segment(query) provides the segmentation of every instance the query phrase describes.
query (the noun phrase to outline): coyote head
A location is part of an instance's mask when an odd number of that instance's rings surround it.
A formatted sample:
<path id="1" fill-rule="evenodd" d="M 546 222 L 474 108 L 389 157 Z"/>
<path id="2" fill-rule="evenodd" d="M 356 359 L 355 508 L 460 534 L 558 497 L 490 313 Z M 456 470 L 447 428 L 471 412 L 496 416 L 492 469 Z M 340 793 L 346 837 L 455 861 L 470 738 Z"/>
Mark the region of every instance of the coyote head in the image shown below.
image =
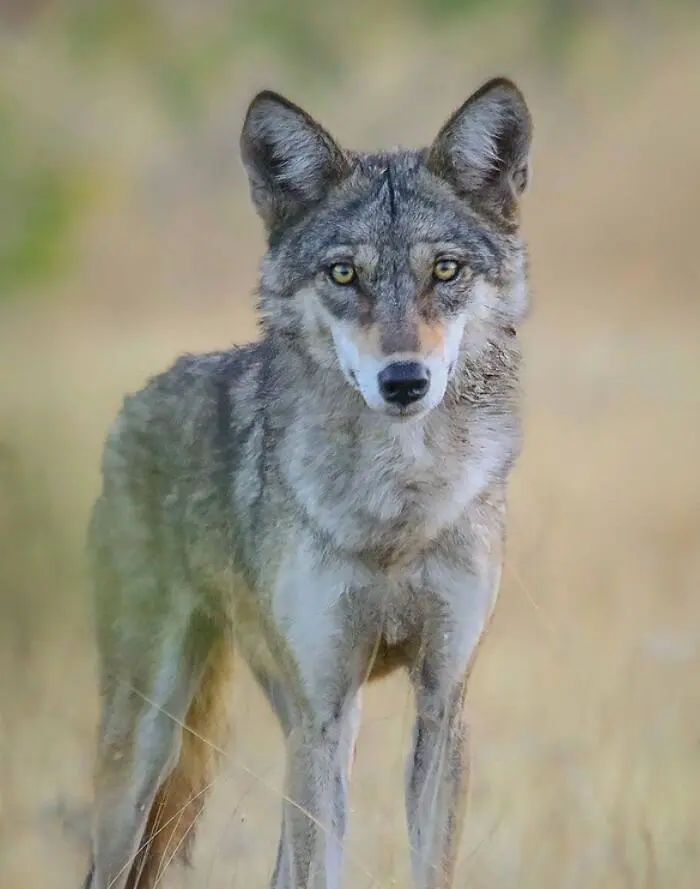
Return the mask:
<path id="1" fill-rule="evenodd" d="M 345 150 L 302 109 L 269 90 L 256 95 L 248 110 L 241 136 L 242 157 L 250 180 L 252 199 L 264 223 L 269 247 L 262 265 L 260 299 L 264 326 L 294 338 L 319 365 L 340 368 L 348 384 L 359 392 L 369 408 L 397 418 L 420 417 L 439 404 L 463 360 L 478 360 L 479 351 L 493 338 L 512 329 L 525 313 L 527 298 L 525 254 L 518 233 L 518 202 L 527 184 L 532 122 L 523 96 L 511 81 L 495 78 L 476 92 L 449 118 L 428 149 L 369 154 Z"/>

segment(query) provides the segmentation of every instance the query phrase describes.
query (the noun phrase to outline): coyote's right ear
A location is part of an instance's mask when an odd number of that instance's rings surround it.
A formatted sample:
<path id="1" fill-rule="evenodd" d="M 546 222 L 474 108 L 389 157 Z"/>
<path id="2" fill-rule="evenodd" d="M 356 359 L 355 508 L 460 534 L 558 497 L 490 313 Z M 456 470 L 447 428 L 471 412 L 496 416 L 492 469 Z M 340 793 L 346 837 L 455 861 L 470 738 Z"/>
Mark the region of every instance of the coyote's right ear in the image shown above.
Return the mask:
<path id="1" fill-rule="evenodd" d="M 528 184 L 532 121 L 525 99 L 515 84 L 504 78 L 496 78 L 486 83 L 465 102 L 450 118 L 439 133 L 428 154 L 427 163 L 432 172 L 450 182 L 458 193 L 477 196 L 492 209 L 507 218 L 512 217 L 517 209 L 518 200 Z"/>
<path id="2" fill-rule="evenodd" d="M 350 165 L 346 155 L 327 132 L 303 110 L 274 92 L 264 91 L 255 96 L 249 107 L 240 138 L 241 154 L 250 182 L 252 200 L 268 231 L 272 230 L 282 222 L 296 218 L 320 200 L 332 185 L 336 184 L 349 173 Z"/>

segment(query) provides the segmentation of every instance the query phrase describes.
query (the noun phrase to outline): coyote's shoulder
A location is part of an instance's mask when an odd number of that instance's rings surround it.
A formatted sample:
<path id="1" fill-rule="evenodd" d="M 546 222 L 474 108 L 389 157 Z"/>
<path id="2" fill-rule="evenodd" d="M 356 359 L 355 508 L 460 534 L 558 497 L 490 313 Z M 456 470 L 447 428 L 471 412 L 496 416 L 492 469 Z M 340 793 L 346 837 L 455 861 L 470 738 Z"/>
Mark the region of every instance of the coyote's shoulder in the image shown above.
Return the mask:
<path id="1" fill-rule="evenodd" d="M 223 409 L 230 415 L 228 400 L 237 392 L 241 403 L 253 411 L 265 347 L 261 342 L 208 353 L 190 353 L 180 356 L 170 367 L 151 378 L 141 390 L 126 396 L 121 409 L 109 432 L 105 450 L 108 455 L 113 450 L 152 451 L 152 458 L 161 460 L 167 472 L 167 460 L 180 461 L 194 465 L 201 464 L 201 455 L 191 450 L 207 441 L 214 446 L 213 436 L 217 417 Z M 221 429 L 222 434 L 228 435 L 228 430 Z"/>

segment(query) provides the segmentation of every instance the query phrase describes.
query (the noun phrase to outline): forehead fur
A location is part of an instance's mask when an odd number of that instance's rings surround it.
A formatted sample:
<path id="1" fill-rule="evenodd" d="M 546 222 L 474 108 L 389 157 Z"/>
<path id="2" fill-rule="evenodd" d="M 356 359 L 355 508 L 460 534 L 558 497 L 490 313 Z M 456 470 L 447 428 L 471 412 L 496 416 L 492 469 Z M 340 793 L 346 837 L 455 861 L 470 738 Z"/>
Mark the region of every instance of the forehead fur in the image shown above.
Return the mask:
<path id="1" fill-rule="evenodd" d="M 380 253 L 396 249 L 406 250 L 418 243 L 450 243 L 464 250 L 474 271 L 490 278 L 497 278 L 512 252 L 518 249 L 518 240 L 464 198 L 458 198 L 450 188 L 426 167 L 424 152 L 415 151 L 353 155 L 353 171 L 347 179 L 332 188 L 316 210 L 296 225 L 278 233 L 270 245 L 273 254 L 306 271 L 337 246 L 351 247 L 370 244 Z"/>

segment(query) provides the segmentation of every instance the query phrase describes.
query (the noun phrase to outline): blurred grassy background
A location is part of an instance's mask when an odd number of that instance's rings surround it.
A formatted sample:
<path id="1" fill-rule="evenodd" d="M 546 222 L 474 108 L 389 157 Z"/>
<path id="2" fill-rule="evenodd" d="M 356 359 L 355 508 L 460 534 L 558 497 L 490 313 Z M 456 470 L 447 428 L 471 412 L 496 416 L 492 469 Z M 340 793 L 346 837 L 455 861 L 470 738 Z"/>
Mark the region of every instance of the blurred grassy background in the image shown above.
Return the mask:
<path id="1" fill-rule="evenodd" d="M 526 330 L 526 449 L 513 479 L 509 557 L 498 616 L 473 678 L 474 778 L 459 883 L 489 889 L 664 887 L 695 889 L 700 871 L 697 814 L 700 795 L 700 472 L 700 268 L 696 258 L 700 212 L 700 20 L 692 2 L 537 0 L 422 0 L 369 3 L 148 0 L 0 0 L 0 885 L 13 889 L 76 887 L 85 868 L 87 803 L 97 705 L 92 634 L 82 551 L 85 517 L 97 489 L 101 439 L 122 397 L 185 350 L 214 348 L 255 335 L 251 295 L 263 242 L 236 151 L 246 101 L 263 85 L 281 90 L 319 116 L 339 138 L 356 147 L 429 142 L 446 115 L 489 75 L 515 76 L 530 98 L 536 122 L 533 184 L 523 219 L 532 254 L 535 309 Z M 194 869 L 181 884 L 195 887 L 264 886 L 274 857 L 282 767 L 280 739 L 243 668 L 234 695 L 234 738 L 200 832 Z M 406 885 L 407 859 L 401 792 L 411 707 L 405 683 L 399 677 L 369 690 L 355 776 L 346 885 Z"/>

